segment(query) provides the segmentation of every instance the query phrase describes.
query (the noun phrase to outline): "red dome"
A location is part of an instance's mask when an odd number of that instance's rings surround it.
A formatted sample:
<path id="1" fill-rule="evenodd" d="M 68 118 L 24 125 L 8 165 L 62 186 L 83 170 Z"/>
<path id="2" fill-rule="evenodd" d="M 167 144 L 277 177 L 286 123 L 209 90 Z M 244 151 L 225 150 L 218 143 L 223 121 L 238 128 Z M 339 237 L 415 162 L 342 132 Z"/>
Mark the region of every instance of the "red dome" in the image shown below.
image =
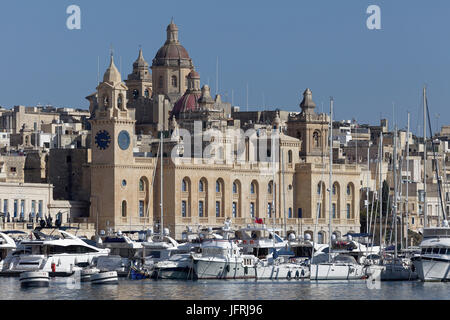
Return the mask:
<path id="1" fill-rule="evenodd" d="M 178 44 L 171 43 L 167 44 L 167 43 L 162 47 L 160 48 L 155 57 L 155 59 L 159 60 L 162 59 L 190 59 L 189 55 L 187 51 L 182 45 Z"/>
<path id="2" fill-rule="evenodd" d="M 175 104 L 172 110 L 172 115 L 173 115 L 178 118 L 179 114 L 181 113 L 193 111 L 197 110 L 199 106 L 198 101 L 201 95 L 200 91 L 199 93 L 195 92 L 196 93 L 185 93 Z"/>
<path id="3" fill-rule="evenodd" d="M 188 74 L 188 78 L 193 79 L 200 79 L 200 75 L 194 70 L 193 70 Z"/>

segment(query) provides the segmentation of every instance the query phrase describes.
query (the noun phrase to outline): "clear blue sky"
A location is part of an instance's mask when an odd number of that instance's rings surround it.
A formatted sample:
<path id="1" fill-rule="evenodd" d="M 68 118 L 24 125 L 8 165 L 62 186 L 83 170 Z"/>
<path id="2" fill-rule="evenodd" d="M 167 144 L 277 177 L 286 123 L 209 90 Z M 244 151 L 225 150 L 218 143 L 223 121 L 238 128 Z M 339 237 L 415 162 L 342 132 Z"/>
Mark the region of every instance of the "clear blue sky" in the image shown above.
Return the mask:
<path id="1" fill-rule="evenodd" d="M 24 1 L 0 1 L 0 106 L 48 104 L 62 106 L 87 108 L 88 104 L 84 97 L 95 91 L 97 76 L 97 57 L 100 56 L 100 71 L 101 77 L 108 63 L 109 47 L 113 44 L 117 65 L 122 61 L 122 73 L 124 77 L 131 72 L 132 64 L 137 57 L 138 48 L 141 44 L 149 64 L 166 37 L 165 29 L 172 16 L 180 30 L 179 38 L 191 56 L 204 84 L 209 83 L 215 93 L 216 60 L 219 56 L 219 89 L 231 101 L 231 90 L 234 89 L 234 102 L 245 110 L 246 102 L 246 86 L 248 82 L 250 110 L 264 104 L 290 110 L 298 110 L 302 92 L 308 87 L 312 89 L 317 106 L 328 111 L 329 96 L 335 97 L 335 119 L 357 119 L 359 123 L 379 123 L 380 116 L 392 118 L 392 102 L 395 106 L 400 128 L 406 125 L 406 111 L 411 110 L 413 131 L 419 128 L 422 120 L 418 118 L 422 86 L 427 83 L 433 126 L 437 125 L 435 115 L 440 114 L 439 125 L 450 124 L 450 42 L 448 17 L 450 13 L 450 0 L 419 1 L 405 0 L 388 1 L 342 0 L 244 1 L 240 0 L 214 1 L 209 0 L 175 1 L 62 0 Z M 382 30 L 371 31 L 366 28 L 366 9 L 371 3 L 381 6 Z M 66 8 L 73 3 L 81 7 L 82 29 L 70 31 L 66 27 Z"/>

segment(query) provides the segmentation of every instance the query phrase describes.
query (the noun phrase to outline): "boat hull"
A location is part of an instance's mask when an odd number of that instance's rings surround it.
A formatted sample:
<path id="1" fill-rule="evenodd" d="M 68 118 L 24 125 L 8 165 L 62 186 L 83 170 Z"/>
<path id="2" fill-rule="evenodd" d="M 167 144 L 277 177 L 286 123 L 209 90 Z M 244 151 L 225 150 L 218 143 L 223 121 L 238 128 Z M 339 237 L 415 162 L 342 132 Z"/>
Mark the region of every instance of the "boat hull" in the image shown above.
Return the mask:
<path id="1" fill-rule="evenodd" d="M 254 269 L 249 267 L 245 268 L 240 261 L 220 261 L 212 259 L 203 259 L 202 258 L 193 260 L 193 265 L 194 279 L 251 279 L 256 277 Z"/>
<path id="2" fill-rule="evenodd" d="M 450 281 L 450 259 L 446 259 L 444 258 L 440 259 L 423 257 L 418 257 L 413 260 L 413 263 L 417 271 L 418 276 L 421 281 L 430 282 Z"/>
<path id="3" fill-rule="evenodd" d="M 335 265 L 337 264 L 312 264 L 310 268 L 310 280 L 354 280 L 365 279 L 366 275 L 364 266 L 360 265 L 344 264 Z"/>
<path id="4" fill-rule="evenodd" d="M 91 282 L 91 284 L 97 285 L 104 284 L 118 284 L 118 277 L 117 272 L 113 271 L 109 272 L 104 272 L 95 274 L 90 276 Z"/>
<path id="5" fill-rule="evenodd" d="M 25 272 L 21 273 L 20 277 L 20 281 L 21 287 L 25 288 L 32 287 L 48 287 L 49 285 L 49 275 L 47 272 L 37 271 L 31 271 L 29 272 Z"/>

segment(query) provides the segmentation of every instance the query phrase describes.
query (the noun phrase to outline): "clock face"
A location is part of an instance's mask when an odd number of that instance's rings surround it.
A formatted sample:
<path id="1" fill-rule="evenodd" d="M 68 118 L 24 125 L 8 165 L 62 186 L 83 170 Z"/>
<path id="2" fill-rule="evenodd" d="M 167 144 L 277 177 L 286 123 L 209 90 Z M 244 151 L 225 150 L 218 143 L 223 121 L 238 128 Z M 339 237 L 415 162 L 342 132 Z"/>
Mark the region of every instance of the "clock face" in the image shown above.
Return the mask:
<path id="1" fill-rule="evenodd" d="M 126 131 L 124 130 L 119 133 L 118 140 L 119 147 L 123 150 L 127 150 L 129 148 L 130 142 L 131 142 L 129 133 Z"/>
<path id="2" fill-rule="evenodd" d="M 107 149 L 109 146 L 111 142 L 111 137 L 109 133 L 105 130 L 98 131 L 95 137 L 95 143 L 98 149 L 103 150 Z"/>

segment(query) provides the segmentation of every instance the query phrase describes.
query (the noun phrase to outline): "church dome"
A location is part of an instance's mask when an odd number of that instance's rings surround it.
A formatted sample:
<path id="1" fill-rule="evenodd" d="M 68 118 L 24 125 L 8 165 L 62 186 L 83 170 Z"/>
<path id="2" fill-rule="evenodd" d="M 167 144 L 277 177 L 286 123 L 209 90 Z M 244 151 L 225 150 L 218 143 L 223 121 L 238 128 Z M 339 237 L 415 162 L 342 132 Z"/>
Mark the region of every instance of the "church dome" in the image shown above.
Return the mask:
<path id="1" fill-rule="evenodd" d="M 199 105 L 198 100 L 199 100 L 201 96 L 201 92 L 196 91 L 194 92 L 189 92 L 187 91 L 175 104 L 172 110 L 172 116 L 174 116 L 178 118 L 181 113 L 189 112 L 198 110 L 199 109 Z"/>
<path id="2" fill-rule="evenodd" d="M 161 61 L 161 60 L 170 59 L 190 59 L 189 55 L 186 49 L 180 44 L 170 43 L 166 43 L 164 46 L 159 49 L 155 57 L 155 59 L 157 63 Z"/>
<path id="3" fill-rule="evenodd" d="M 153 66 L 159 66 L 170 65 L 172 60 L 176 62 L 180 60 L 188 65 L 192 65 L 191 59 L 187 51 L 180 43 L 178 39 L 178 28 L 172 20 L 167 29 L 167 39 L 165 43 L 158 51 L 153 61 Z"/>

